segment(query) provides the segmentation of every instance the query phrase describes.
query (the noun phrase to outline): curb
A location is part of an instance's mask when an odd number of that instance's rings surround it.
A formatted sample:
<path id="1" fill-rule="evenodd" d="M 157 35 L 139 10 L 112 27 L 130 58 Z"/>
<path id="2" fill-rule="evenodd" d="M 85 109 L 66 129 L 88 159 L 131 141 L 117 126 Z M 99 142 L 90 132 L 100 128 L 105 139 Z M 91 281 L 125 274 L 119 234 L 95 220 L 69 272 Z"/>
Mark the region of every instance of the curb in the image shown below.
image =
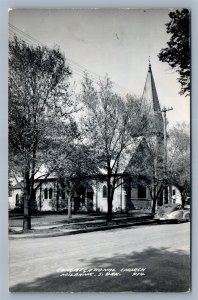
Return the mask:
<path id="1" fill-rule="evenodd" d="M 154 223 L 155 223 L 155 221 L 151 219 L 152 220 L 139 221 L 132 223 L 117 225 L 113 225 L 106 227 L 93 228 L 87 229 L 83 229 L 67 231 L 57 232 L 29 234 L 24 234 L 9 235 L 9 240 L 27 239 L 38 238 L 58 237 L 60 236 L 75 235 L 85 233 L 95 232 L 100 231 L 105 231 L 109 230 L 122 228 L 131 227 L 139 225 L 148 225 Z"/>

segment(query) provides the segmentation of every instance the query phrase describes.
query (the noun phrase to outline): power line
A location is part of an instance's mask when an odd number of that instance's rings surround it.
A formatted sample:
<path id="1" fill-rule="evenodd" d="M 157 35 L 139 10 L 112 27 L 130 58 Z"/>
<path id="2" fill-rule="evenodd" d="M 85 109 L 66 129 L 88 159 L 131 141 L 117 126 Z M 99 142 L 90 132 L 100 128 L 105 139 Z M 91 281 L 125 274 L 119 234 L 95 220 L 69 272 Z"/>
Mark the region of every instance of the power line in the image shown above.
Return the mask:
<path id="1" fill-rule="evenodd" d="M 75 62 L 71 59 L 67 58 L 67 59 L 70 63 L 71 66 L 72 64 L 72 68 L 75 69 L 75 73 L 77 68 L 78 72 L 79 71 L 83 72 L 83 76 L 85 71 L 92 75 L 92 78 L 98 79 L 103 82 L 105 82 L 100 75 L 99 75 L 92 71 L 85 68 L 79 64 Z M 45 44 L 39 41 L 30 35 L 26 33 L 23 32 L 23 31 L 11 24 L 8 25 L 19 34 L 26 37 L 26 41 L 28 39 L 33 42 L 39 44 L 43 46 L 47 46 Z M 128 92 L 127 89 L 126 89 L 122 87 L 116 83 L 114 81 L 114 86 L 115 86 L 122 91 Z"/>
<path id="2" fill-rule="evenodd" d="M 74 71 L 73 73 L 81 78 L 84 76 L 85 69 L 81 68 L 76 68 L 76 66 L 70 61 L 71 60 L 67 58 L 68 64 L 71 68 L 73 72 Z M 34 40 L 30 38 L 25 36 L 25 33 L 23 37 L 22 33 L 17 32 L 17 34 L 13 29 L 9 29 L 9 34 L 10 32 L 11 36 L 17 35 L 21 38 L 29 45 L 35 44 L 35 41 Z M 90 75 L 90 77 L 95 84 L 97 84 L 99 83 L 95 81 L 92 75 L 92 77 L 91 77 Z M 36 45 L 40 45 L 40 43 L 36 42 Z M 42 43 L 41 44 L 41 45 L 47 47 L 47 46 Z M 87 72 L 87 69 L 86 70 Z"/>
<path id="3" fill-rule="evenodd" d="M 75 75 L 77 74 L 79 76 L 84 76 L 84 72 L 87 72 L 91 78 L 94 83 L 99 84 L 98 81 L 98 80 L 104 83 L 105 83 L 105 80 L 100 76 L 92 71 L 89 70 L 83 67 L 79 64 L 68 58 L 67 59 L 68 63 L 73 71 L 74 71 Z M 35 43 L 39 45 L 46 46 L 44 43 L 40 42 L 39 41 L 28 34 L 25 33 L 19 29 L 14 26 L 10 24 L 10 28 L 9 30 L 11 34 L 12 35 L 16 34 L 20 36 L 19 37 L 26 41 L 29 44 L 35 44 Z M 126 93 L 128 92 L 127 89 L 124 88 L 114 82 L 113 83 L 114 87 L 122 93 Z"/>
<path id="4" fill-rule="evenodd" d="M 105 83 L 105 78 L 88 69 L 77 63 L 71 59 L 66 57 L 68 64 L 72 70 L 75 75 L 83 77 L 86 71 L 88 74 L 90 78 L 94 83 L 98 85 L 99 83 L 100 82 Z M 30 35 L 31 34 L 26 33 L 17 27 L 9 23 L 9 32 L 11 36 L 17 35 L 27 43 L 30 45 L 39 45 L 50 48 L 45 44 L 41 42 L 35 38 Z M 125 88 L 122 87 L 118 84 L 112 81 L 114 88 L 122 94 L 126 94 L 130 92 Z"/>
<path id="5" fill-rule="evenodd" d="M 30 36 L 26 37 L 26 34 L 22 34 L 24 33 L 22 32 L 17 31 L 17 34 L 14 29 L 9 29 L 11 35 L 14 36 L 16 34 L 21 38 L 29 45 L 31 44 L 31 45 L 36 43 L 36 45 L 41 45 L 46 47 L 46 45 L 42 43 L 39 43 L 36 39 L 32 39 Z M 76 67 L 76 65 L 72 60 L 67 58 L 68 64 L 74 72 L 76 76 L 77 75 L 83 78 L 85 70 L 87 73 L 88 71 L 88 70 L 82 67 Z M 96 76 L 94 78 L 92 74 L 90 77 L 94 83 L 98 84 L 99 83 L 94 80 Z M 90 76 L 90 73 L 89 74 Z M 98 81 L 98 78 L 97 79 Z"/>

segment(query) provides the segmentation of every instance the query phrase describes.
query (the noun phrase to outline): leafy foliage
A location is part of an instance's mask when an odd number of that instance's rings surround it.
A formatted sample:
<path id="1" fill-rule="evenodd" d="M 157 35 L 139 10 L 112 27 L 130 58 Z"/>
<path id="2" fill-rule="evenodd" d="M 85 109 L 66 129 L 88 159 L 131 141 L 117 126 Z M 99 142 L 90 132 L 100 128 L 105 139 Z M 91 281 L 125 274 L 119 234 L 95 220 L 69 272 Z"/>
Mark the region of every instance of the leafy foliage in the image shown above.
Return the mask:
<path id="1" fill-rule="evenodd" d="M 178 187 L 181 193 L 183 202 L 184 203 L 186 195 L 190 190 L 190 141 L 189 126 L 185 123 L 181 123 L 183 124 L 178 124 L 171 129 L 169 133 L 168 148 L 168 160 L 169 176 L 172 183 L 177 187 Z"/>
<path id="2" fill-rule="evenodd" d="M 190 11 L 187 9 L 181 9 L 174 12 L 169 12 L 170 22 L 166 24 L 166 32 L 171 35 L 170 39 L 167 43 L 168 47 L 161 49 L 161 50 L 158 56 L 162 62 L 166 62 L 173 68 L 178 72 L 179 76 L 178 80 L 181 86 L 180 94 L 185 94 L 186 96 L 190 94 L 190 36 L 189 38 L 190 32 Z"/>
<path id="3" fill-rule="evenodd" d="M 28 45 L 23 41 L 15 37 L 9 44 L 9 160 L 11 173 L 17 179 L 18 177 L 23 178 L 23 183 L 21 187 L 24 193 L 24 210 L 27 218 L 24 218 L 26 228 L 30 228 L 30 217 L 31 203 L 34 198 L 36 189 L 35 186 L 35 176 L 40 170 L 42 166 L 50 163 L 51 167 L 45 175 L 45 179 L 53 172 L 53 168 L 63 159 L 63 147 L 70 144 L 77 134 L 77 129 L 75 123 L 70 116 L 72 105 L 73 105 L 70 99 L 68 78 L 71 74 L 70 70 L 66 65 L 66 61 L 64 56 L 59 49 L 49 49 L 46 47 Z M 71 147 L 67 146 L 68 152 Z M 55 166 L 52 166 L 54 161 Z"/>
<path id="4" fill-rule="evenodd" d="M 126 172 L 130 174 L 132 183 L 134 187 L 141 185 L 145 186 L 146 185 L 149 190 L 151 198 L 153 201 L 152 212 L 155 213 L 156 203 L 159 198 L 162 191 L 165 186 L 164 177 L 164 162 L 161 158 L 161 150 L 163 149 L 158 147 L 159 142 L 163 143 L 163 140 L 161 140 L 161 137 L 154 136 L 150 136 L 141 140 L 127 167 Z"/>
<path id="5" fill-rule="evenodd" d="M 74 194 L 76 192 L 84 185 L 88 184 L 92 184 L 92 180 L 94 176 L 99 174 L 98 162 L 94 155 L 95 155 L 94 151 L 91 148 L 84 145 L 82 139 L 79 139 L 78 142 L 73 143 L 72 150 L 68 156 L 64 158 L 64 159 L 54 170 L 56 177 L 58 181 L 62 187 L 66 188 L 66 191 L 68 203 L 68 219 L 72 218 L 71 211 L 71 198 Z"/>
<path id="6" fill-rule="evenodd" d="M 83 82 L 82 101 L 84 104 L 84 115 L 82 119 L 83 129 L 86 142 L 95 152 L 95 157 L 96 157 L 102 172 L 107 175 L 108 198 L 107 196 L 108 206 L 108 212 L 107 217 L 109 221 L 111 219 L 112 203 L 114 191 L 117 186 L 119 186 L 119 180 L 128 163 L 134 148 L 137 145 L 138 137 L 144 135 L 147 130 L 147 121 L 148 113 L 144 107 L 142 107 L 140 99 L 130 96 L 123 100 L 123 99 L 112 91 L 112 83 L 107 77 L 105 82 L 100 82 L 100 86 L 98 90 L 91 80 L 86 75 Z"/>

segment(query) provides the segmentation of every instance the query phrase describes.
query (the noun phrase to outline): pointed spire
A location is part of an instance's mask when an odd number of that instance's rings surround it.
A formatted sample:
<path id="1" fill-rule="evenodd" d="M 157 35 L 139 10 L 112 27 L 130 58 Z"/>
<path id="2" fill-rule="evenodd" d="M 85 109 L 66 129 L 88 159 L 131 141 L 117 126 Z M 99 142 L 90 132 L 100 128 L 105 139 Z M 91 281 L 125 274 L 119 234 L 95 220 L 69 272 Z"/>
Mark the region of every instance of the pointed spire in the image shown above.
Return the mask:
<path id="1" fill-rule="evenodd" d="M 151 66 L 150 59 L 150 55 L 149 57 L 149 70 L 151 73 Z"/>
<path id="2" fill-rule="evenodd" d="M 144 103 L 150 107 L 152 113 L 153 112 L 156 116 L 156 125 L 158 131 L 159 129 L 159 132 L 163 132 L 163 119 L 162 115 L 159 101 L 156 88 L 154 79 L 153 74 L 151 69 L 150 56 L 149 57 L 149 67 L 147 75 L 142 98 L 143 103 Z"/>

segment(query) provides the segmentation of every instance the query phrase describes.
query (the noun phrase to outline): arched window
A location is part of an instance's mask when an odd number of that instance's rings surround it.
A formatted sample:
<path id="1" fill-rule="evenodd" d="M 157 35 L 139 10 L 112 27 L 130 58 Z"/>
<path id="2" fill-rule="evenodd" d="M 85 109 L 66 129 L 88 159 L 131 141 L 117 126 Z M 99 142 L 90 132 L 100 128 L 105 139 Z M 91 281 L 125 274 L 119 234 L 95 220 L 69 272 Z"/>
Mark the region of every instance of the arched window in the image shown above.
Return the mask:
<path id="1" fill-rule="evenodd" d="M 44 198 L 47 199 L 48 199 L 48 190 L 49 189 L 45 188 L 44 193 Z"/>
<path id="2" fill-rule="evenodd" d="M 51 187 L 49 190 L 49 199 L 53 199 L 52 198 L 53 191 Z"/>
<path id="3" fill-rule="evenodd" d="M 20 202 L 19 204 L 19 196 L 20 195 L 16 194 L 16 200 L 15 205 L 18 206 L 19 206 Z"/>
<path id="4" fill-rule="evenodd" d="M 105 184 L 103 187 L 103 198 L 107 198 L 107 188 Z"/>

